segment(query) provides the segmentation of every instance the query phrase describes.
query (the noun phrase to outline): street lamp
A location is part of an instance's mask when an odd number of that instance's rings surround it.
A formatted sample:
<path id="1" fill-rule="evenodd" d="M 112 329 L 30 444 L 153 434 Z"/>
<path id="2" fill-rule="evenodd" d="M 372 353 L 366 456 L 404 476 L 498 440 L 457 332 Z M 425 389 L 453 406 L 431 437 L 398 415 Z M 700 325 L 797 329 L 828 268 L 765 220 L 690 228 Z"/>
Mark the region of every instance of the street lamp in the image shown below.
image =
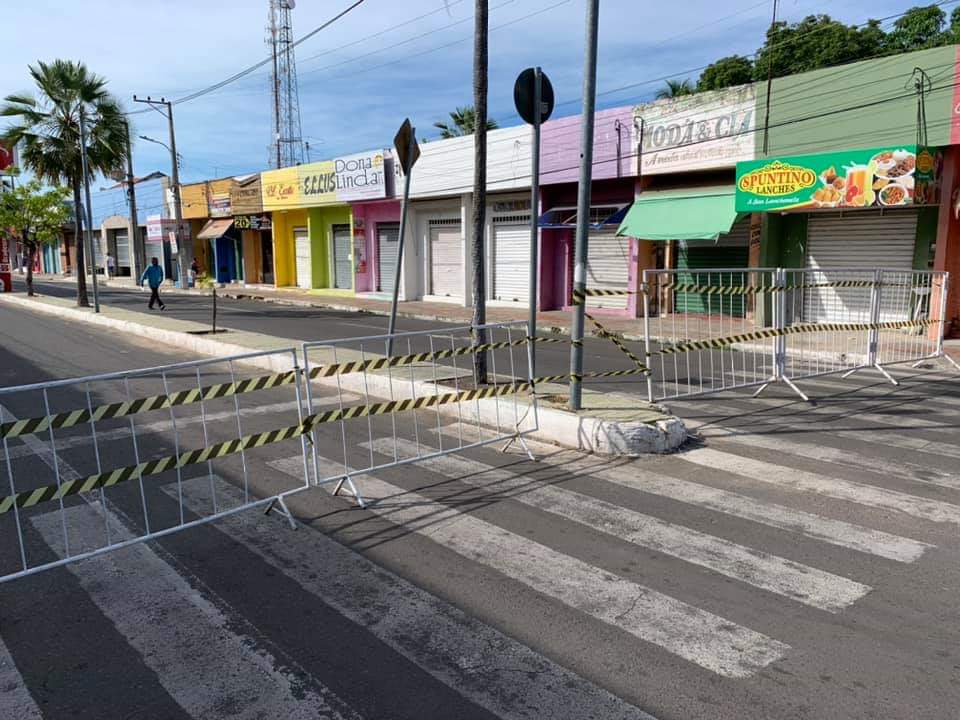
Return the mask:
<path id="1" fill-rule="evenodd" d="M 159 145 L 166 149 L 168 152 L 172 152 L 169 146 L 161 141 L 155 139 L 145 135 L 139 135 L 139 138 L 146 141 Z M 177 160 L 178 166 L 182 166 L 182 155 L 179 153 L 177 153 Z"/>

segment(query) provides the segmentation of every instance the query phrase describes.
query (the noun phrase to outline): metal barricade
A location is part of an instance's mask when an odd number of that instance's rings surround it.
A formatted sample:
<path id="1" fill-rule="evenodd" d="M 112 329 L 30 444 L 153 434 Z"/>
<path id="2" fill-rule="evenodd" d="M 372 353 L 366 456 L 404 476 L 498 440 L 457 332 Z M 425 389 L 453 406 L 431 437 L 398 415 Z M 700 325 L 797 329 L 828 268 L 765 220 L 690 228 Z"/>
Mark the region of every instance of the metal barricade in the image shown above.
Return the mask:
<path id="1" fill-rule="evenodd" d="M 260 505 L 278 504 L 285 511 L 283 498 L 308 488 L 304 406 L 297 352 L 291 348 L 19 386 L 0 388 L 0 426 L 3 492 L 0 497 L 0 581 L 5 581 L 165 535 Z M 292 447 L 303 457 L 303 480 L 266 472 L 265 459 Z M 221 478 L 243 490 L 239 501 L 216 491 Z"/>
<path id="2" fill-rule="evenodd" d="M 651 401 L 761 385 L 771 380 L 776 374 L 776 340 L 757 331 L 774 326 L 776 269 L 768 268 L 701 269 L 643 270 L 644 331 L 648 366 L 648 396 Z"/>
<path id="3" fill-rule="evenodd" d="M 354 479 L 359 475 L 485 445 L 518 441 L 526 448 L 523 438 L 538 429 L 537 405 L 530 373 L 530 345 L 524 321 L 485 325 L 486 344 L 477 346 L 470 328 L 464 327 L 304 343 L 303 363 L 307 384 L 306 398 L 312 423 L 313 481 L 314 485 L 335 484 L 334 494 L 346 487 L 362 506 L 364 501 Z M 472 372 L 473 354 L 488 352 L 489 385 L 474 387 Z M 412 441 L 415 452 L 404 452 L 398 438 Z M 373 448 L 392 445 L 392 453 L 379 456 Z M 391 336 L 393 355 L 387 355 Z"/>
<path id="4" fill-rule="evenodd" d="M 955 366 L 956 362 L 944 354 L 943 343 L 945 332 L 946 303 L 949 292 L 949 274 L 945 272 L 881 270 L 880 274 L 879 299 L 879 318 L 881 324 L 895 323 L 900 327 L 880 327 L 876 333 L 875 342 L 874 364 L 885 374 L 884 367 L 904 363 L 911 363 L 915 366 L 924 361 L 942 357 Z"/>

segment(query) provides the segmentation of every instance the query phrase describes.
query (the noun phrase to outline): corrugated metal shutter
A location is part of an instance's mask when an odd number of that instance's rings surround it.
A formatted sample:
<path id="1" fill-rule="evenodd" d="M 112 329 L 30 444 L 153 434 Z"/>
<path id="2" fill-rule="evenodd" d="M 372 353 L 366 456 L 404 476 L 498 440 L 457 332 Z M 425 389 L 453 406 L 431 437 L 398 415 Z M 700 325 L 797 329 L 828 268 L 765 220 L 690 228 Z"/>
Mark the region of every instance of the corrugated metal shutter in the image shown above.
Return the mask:
<path id="1" fill-rule="evenodd" d="M 334 226 L 333 232 L 334 248 L 334 286 L 338 289 L 353 289 L 353 272 L 351 258 L 351 235 L 349 226 Z"/>
<path id="2" fill-rule="evenodd" d="M 493 299 L 529 304 L 529 270 L 530 236 L 529 217 L 524 220 L 524 216 L 494 219 L 494 256 Z"/>
<path id="3" fill-rule="evenodd" d="M 296 263 L 296 277 L 298 287 L 305 289 L 312 289 L 312 277 L 311 254 L 310 239 L 306 228 L 295 228 L 294 231 Z"/>
<path id="4" fill-rule="evenodd" d="M 443 225 L 431 223 L 430 232 L 431 272 L 431 294 L 440 296 L 463 297 L 462 276 L 461 231 L 459 221 Z"/>
<path id="5" fill-rule="evenodd" d="M 399 223 L 379 223 L 377 227 L 378 249 L 378 259 L 377 290 L 383 292 L 392 292 L 396 275 L 396 266 L 399 243 Z"/>
<path id="6" fill-rule="evenodd" d="M 131 265 L 129 240 L 127 231 L 118 231 L 115 236 L 116 250 L 116 268 L 127 267 L 128 269 Z"/>
<path id="7" fill-rule="evenodd" d="M 717 269 L 747 268 L 749 264 L 749 218 L 736 223 L 728 234 L 721 235 L 716 242 L 704 241 L 691 241 L 678 248 L 677 269 L 691 271 L 678 273 L 676 282 L 726 286 L 742 284 L 743 278 L 741 273 L 701 273 L 695 272 Z M 676 312 L 720 314 L 726 317 L 744 317 L 744 295 L 710 295 L 698 293 L 676 293 Z"/>
<path id="8" fill-rule="evenodd" d="M 809 215 L 805 267 L 812 270 L 846 268 L 870 270 L 876 268 L 911 271 L 917 230 L 917 211 L 888 212 L 884 213 L 863 211 L 843 215 L 836 213 Z M 870 291 L 861 289 L 820 288 L 805 291 L 803 306 L 804 320 L 808 322 L 867 322 L 870 318 Z M 890 304 L 881 306 L 881 320 L 897 319 Z M 811 282 L 825 282 L 826 276 L 809 275 L 807 279 Z"/>
<path id="9" fill-rule="evenodd" d="M 614 230 L 605 231 L 591 230 L 589 234 L 586 287 L 592 289 L 629 290 L 629 269 L 630 265 L 629 238 L 616 236 Z M 626 308 L 628 300 L 627 295 L 608 297 L 587 297 L 587 307 Z"/>

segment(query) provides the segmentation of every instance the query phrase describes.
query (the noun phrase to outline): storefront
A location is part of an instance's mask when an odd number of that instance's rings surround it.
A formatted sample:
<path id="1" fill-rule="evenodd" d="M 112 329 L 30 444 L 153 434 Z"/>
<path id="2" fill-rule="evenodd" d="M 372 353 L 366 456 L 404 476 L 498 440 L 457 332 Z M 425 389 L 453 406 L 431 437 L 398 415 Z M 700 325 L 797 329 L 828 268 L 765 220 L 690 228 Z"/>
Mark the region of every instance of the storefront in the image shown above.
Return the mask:
<path id="1" fill-rule="evenodd" d="M 230 191 L 230 204 L 236 230 L 240 232 L 242 241 L 243 275 L 246 284 L 266 284 L 273 285 L 275 281 L 272 233 L 272 219 L 270 214 L 263 211 L 260 174 L 236 180 Z"/>
<path id="2" fill-rule="evenodd" d="M 209 207 L 207 195 L 207 182 L 181 185 L 181 211 L 185 226 L 189 228 L 192 237 L 199 239 L 199 235 L 210 219 Z M 202 240 L 193 244 L 193 255 L 202 273 L 214 278 L 216 272 L 213 253 L 208 241 Z"/>
<path id="3" fill-rule="evenodd" d="M 213 276 L 218 283 L 227 284 L 243 280 L 243 253 L 240 235 L 234 226 L 233 218 L 210 219 L 197 235 L 198 245 L 202 245 L 208 248 L 213 259 L 215 271 Z"/>
<path id="4" fill-rule="evenodd" d="M 905 270 L 932 270 L 936 251 L 938 218 L 940 214 L 942 151 L 912 144 L 798 156 L 773 158 L 737 164 L 736 210 L 765 214 L 761 244 L 760 264 L 818 270 L 847 268 Z M 852 307 L 850 303 L 867 303 L 865 295 L 831 287 L 810 289 L 803 295 L 803 320 L 811 322 L 829 322 L 867 311 L 863 308 Z"/>
<path id="5" fill-rule="evenodd" d="M 352 207 L 354 242 L 354 253 L 356 260 L 356 291 L 391 297 L 396 276 L 396 266 L 399 248 L 400 214 L 400 203 L 393 199 L 379 202 L 354 203 Z M 406 299 L 405 284 L 401 278 L 399 299 Z"/>
<path id="6" fill-rule="evenodd" d="M 387 192 L 388 166 L 383 151 L 372 151 L 326 161 L 266 172 L 261 175 L 261 197 L 264 211 L 272 212 L 272 220 L 276 282 L 278 286 L 293 285 L 306 289 L 321 289 L 341 294 L 353 294 L 357 281 L 356 275 L 362 267 L 365 287 L 369 285 L 368 274 L 370 251 L 363 234 L 359 234 L 359 251 L 355 246 L 355 232 L 350 202 L 385 199 Z"/>

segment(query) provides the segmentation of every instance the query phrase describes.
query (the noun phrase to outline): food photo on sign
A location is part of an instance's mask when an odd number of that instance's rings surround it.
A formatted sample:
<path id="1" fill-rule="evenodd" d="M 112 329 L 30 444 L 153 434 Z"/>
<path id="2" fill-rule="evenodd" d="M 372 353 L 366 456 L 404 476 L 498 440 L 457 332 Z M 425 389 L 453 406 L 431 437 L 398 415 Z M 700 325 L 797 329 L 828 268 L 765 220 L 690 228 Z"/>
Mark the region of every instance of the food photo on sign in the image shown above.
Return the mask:
<path id="1" fill-rule="evenodd" d="M 744 162 L 737 165 L 736 209 L 741 212 L 768 211 L 803 211 L 823 209 L 854 209 L 936 204 L 939 199 L 939 183 L 942 154 L 938 149 L 919 146 L 905 146 L 890 148 L 877 148 Z"/>

